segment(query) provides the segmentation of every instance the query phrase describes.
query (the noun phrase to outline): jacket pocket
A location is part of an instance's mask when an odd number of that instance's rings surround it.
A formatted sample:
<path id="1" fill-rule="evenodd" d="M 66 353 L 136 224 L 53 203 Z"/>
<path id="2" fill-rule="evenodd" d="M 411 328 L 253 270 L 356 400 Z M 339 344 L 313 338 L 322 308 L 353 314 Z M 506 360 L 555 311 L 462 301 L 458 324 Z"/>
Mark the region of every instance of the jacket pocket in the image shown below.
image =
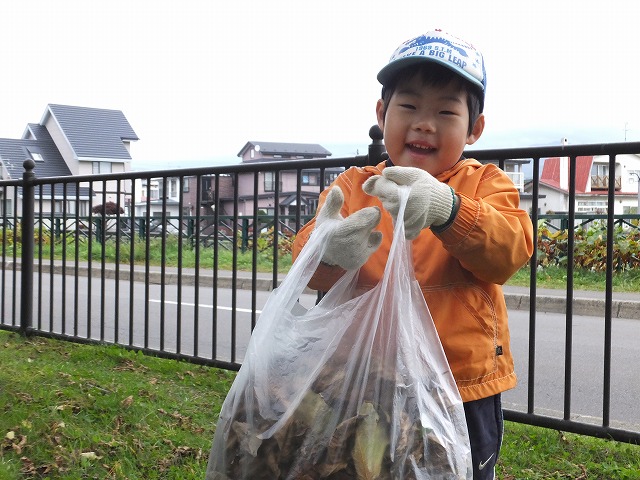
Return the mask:
<path id="1" fill-rule="evenodd" d="M 454 377 L 458 384 L 477 383 L 487 376 L 495 373 L 498 368 L 497 356 L 499 352 L 498 337 L 498 321 L 494 303 L 489 295 L 482 289 L 474 285 L 462 285 L 423 290 L 427 303 L 431 312 Z"/>

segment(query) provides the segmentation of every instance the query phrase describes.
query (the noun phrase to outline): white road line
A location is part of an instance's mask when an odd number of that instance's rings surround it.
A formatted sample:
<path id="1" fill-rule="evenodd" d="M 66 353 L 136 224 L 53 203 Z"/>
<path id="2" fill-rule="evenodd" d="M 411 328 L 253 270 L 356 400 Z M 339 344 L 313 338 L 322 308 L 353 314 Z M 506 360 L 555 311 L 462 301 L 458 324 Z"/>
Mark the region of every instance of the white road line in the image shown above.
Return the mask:
<path id="1" fill-rule="evenodd" d="M 248 313 L 252 313 L 252 309 L 238 308 L 237 306 L 236 310 L 237 312 Z M 233 309 L 230 307 L 218 306 L 217 309 L 230 311 Z M 195 304 L 192 303 L 182 302 L 182 306 L 195 307 Z M 213 305 L 199 304 L 199 307 L 213 309 Z M 177 305 L 176 301 L 165 300 L 165 304 Z M 149 302 L 156 303 L 161 303 L 161 300 L 149 299 Z M 260 314 L 262 310 L 256 310 L 256 314 Z"/>

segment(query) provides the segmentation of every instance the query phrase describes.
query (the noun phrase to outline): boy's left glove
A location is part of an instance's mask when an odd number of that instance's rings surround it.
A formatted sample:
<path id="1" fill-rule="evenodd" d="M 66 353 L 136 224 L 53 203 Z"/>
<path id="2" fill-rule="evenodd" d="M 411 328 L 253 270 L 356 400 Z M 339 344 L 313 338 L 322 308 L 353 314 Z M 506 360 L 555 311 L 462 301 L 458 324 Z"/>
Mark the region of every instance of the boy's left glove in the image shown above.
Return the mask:
<path id="1" fill-rule="evenodd" d="M 329 191 L 324 204 L 317 216 L 316 225 L 320 225 L 325 222 L 330 221 L 334 223 L 331 234 L 328 238 L 325 252 L 322 261 L 330 265 L 336 265 L 346 270 L 356 270 L 366 263 L 371 254 L 380 246 L 382 239 L 382 232 L 374 230 L 380 221 L 381 215 L 379 207 L 367 207 L 353 213 L 344 219 L 340 213 L 344 200 L 344 196 L 340 187 L 335 186 Z"/>
<path id="2" fill-rule="evenodd" d="M 455 196 L 452 188 L 436 179 L 426 171 L 415 167 L 408 167 L 394 166 L 383 169 L 382 174 L 371 177 L 363 185 L 363 189 L 367 194 L 379 197 L 384 207 L 396 219 L 399 209 L 398 186 L 403 185 L 410 186 L 410 192 L 404 214 L 405 232 L 405 237 L 410 240 L 418 236 L 421 230 L 432 225 L 438 226 L 448 222 L 454 208 Z"/>

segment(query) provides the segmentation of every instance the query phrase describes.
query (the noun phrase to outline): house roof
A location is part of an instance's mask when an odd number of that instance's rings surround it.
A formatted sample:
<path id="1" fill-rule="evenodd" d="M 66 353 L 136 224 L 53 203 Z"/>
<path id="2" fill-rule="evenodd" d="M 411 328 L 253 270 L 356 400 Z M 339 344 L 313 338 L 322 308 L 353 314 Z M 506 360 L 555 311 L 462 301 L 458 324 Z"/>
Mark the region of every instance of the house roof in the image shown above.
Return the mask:
<path id="1" fill-rule="evenodd" d="M 68 176 L 72 174 L 46 128 L 41 125 L 35 124 L 28 124 L 27 129 L 30 134 L 31 139 L 0 139 L 0 159 L 7 170 L 11 179 L 18 179 L 22 177 L 24 171 L 23 164 L 26 159 L 33 159 L 37 158 L 32 154 L 38 154 L 42 156 L 44 161 L 35 160 L 35 167 L 34 172 L 37 177 Z"/>
<path id="2" fill-rule="evenodd" d="M 122 112 L 118 110 L 114 110 L 53 104 L 49 104 L 40 123 L 44 126 L 51 115 L 54 118 L 72 148 L 77 159 L 105 159 L 132 160 L 123 140 L 135 141 L 139 139 Z"/>
<path id="3" fill-rule="evenodd" d="M 327 150 L 319 144 L 289 143 L 268 142 L 248 141 L 240 151 L 237 156 L 241 157 L 249 150 L 253 148 L 260 151 L 262 155 L 303 156 L 309 158 L 321 158 L 331 156 L 331 152 Z"/>
<path id="4" fill-rule="evenodd" d="M 562 162 L 560 157 L 553 157 L 545 159 L 540 179 L 540 183 L 561 190 L 566 191 L 569 190 L 560 184 L 560 171 Z M 576 159 L 576 193 L 585 193 L 589 184 L 589 180 L 593 161 L 593 156 L 578 156 Z M 569 177 L 569 161 L 566 162 L 567 176 L 567 180 Z"/>
<path id="5" fill-rule="evenodd" d="M 35 163 L 34 174 L 38 177 L 47 177 L 68 176 L 72 174 L 46 128 L 38 124 L 28 124 L 27 129 L 30 139 L 0 139 L 0 161 L 7 171 L 10 179 L 17 179 L 22 178 L 24 171 L 24 160 L 33 159 Z M 75 184 L 70 183 L 66 191 L 67 196 L 76 196 Z M 43 185 L 42 194 L 45 198 L 51 195 L 51 185 Z M 63 185 L 58 183 L 55 187 L 55 194 L 60 196 L 63 192 Z M 86 187 L 81 187 L 79 193 L 82 197 L 89 195 L 90 189 Z M 35 195 L 40 195 L 38 190 Z"/>

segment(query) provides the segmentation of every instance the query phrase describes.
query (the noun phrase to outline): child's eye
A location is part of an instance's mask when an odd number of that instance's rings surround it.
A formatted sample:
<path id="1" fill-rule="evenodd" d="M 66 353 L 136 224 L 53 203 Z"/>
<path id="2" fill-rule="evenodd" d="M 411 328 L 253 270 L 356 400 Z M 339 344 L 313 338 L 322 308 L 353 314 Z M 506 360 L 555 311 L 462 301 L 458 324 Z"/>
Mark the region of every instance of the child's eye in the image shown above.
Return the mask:
<path id="1" fill-rule="evenodd" d="M 455 112 L 446 110 L 439 112 L 444 115 L 455 115 Z"/>
<path id="2" fill-rule="evenodd" d="M 414 105 L 410 104 L 400 104 L 400 107 L 408 109 L 414 110 L 417 108 Z"/>

